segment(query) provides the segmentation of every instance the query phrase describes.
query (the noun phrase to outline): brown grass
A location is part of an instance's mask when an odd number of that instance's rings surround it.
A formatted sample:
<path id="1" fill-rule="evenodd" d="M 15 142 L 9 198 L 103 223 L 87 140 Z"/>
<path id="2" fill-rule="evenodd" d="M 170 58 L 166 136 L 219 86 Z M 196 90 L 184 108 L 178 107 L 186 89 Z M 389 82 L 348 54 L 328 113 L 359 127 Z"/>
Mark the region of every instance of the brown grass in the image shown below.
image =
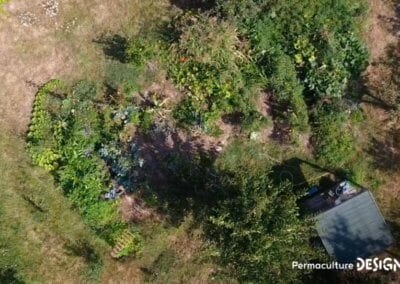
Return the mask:
<path id="1" fill-rule="evenodd" d="M 37 87 L 52 78 L 61 78 L 70 81 L 78 79 L 97 79 L 103 76 L 104 57 L 100 46 L 92 41 L 105 33 L 114 33 L 118 31 L 129 37 L 134 37 L 142 27 L 158 24 L 168 15 L 169 2 L 165 0 L 158 1 L 154 0 L 145 1 L 113 0 L 102 1 L 98 0 L 87 1 L 83 0 L 72 0 L 60 1 L 58 15 L 54 17 L 47 16 L 41 4 L 42 0 L 25 1 L 21 0 L 14 0 L 5 6 L 6 15 L 0 15 L 0 119 L 11 129 L 19 133 L 24 132 L 29 124 L 32 103 Z M 26 26 L 21 24 L 21 15 L 28 13 L 36 19 L 32 25 Z"/>
<path id="2" fill-rule="evenodd" d="M 400 169 L 398 166 L 400 148 L 398 144 L 394 143 L 395 139 L 392 132 L 398 128 L 398 123 L 394 123 L 390 113 L 387 108 L 372 104 L 364 103 L 362 106 L 366 118 L 362 126 L 361 133 L 363 139 L 360 141 L 364 146 L 369 154 L 365 154 L 365 158 L 371 160 L 375 167 L 368 174 L 374 177 L 379 184 L 378 188 L 374 192 L 377 201 L 397 240 L 400 238 L 400 208 L 399 204 L 400 196 L 400 190 L 398 185 L 400 182 Z M 370 16 L 369 27 L 367 31 L 366 40 L 370 50 L 370 64 L 365 74 L 365 78 L 368 90 L 372 95 L 379 96 L 384 84 L 390 80 L 391 71 L 389 66 L 384 63 L 388 56 L 388 47 L 394 46 L 400 42 L 399 38 L 395 36 L 396 31 L 394 30 L 393 21 L 398 21 L 393 1 L 377 0 L 370 0 Z M 395 248 L 393 252 L 398 254 L 398 248 Z"/>

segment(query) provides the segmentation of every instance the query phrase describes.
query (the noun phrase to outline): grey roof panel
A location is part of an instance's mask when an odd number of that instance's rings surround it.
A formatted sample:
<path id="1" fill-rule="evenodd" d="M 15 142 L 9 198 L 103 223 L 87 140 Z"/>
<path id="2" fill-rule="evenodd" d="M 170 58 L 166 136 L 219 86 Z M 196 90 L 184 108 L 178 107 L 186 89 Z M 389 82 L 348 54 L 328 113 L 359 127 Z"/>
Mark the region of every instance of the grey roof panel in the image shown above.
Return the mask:
<path id="1" fill-rule="evenodd" d="M 369 191 L 365 191 L 335 207 L 318 215 L 316 227 L 319 235 L 328 253 L 340 262 L 351 262 L 355 261 L 357 257 L 366 257 L 371 256 L 382 251 L 388 247 L 393 243 L 393 237 L 378 208 L 372 195 Z"/>

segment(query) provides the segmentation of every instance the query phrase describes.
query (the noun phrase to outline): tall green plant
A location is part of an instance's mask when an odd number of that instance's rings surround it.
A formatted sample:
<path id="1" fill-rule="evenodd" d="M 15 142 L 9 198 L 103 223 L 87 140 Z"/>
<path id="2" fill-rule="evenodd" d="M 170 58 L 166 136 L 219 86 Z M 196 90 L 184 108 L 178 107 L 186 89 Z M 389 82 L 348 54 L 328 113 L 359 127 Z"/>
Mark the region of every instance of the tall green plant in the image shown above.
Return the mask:
<path id="1" fill-rule="evenodd" d="M 313 259 L 319 256 L 319 252 L 311 247 L 309 241 L 313 233 L 312 224 L 310 220 L 300 218 L 296 201 L 298 197 L 294 193 L 290 183 L 286 182 L 279 184 L 274 183 L 270 173 L 271 165 L 266 155 L 259 155 L 263 149 L 260 145 L 247 145 L 233 144 L 216 163 L 220 179 L 217 190 L 221 195 L 220 201 L 211 215 L 207 233 L 211 236 L 221 250 L 221 260 L 232 268 L 236 276 L 241 281 L 259 283 L 290 283 L 299 279 L 301 271 L 291 269 L 291 261 L 298 259 L 304 261 Z"/>

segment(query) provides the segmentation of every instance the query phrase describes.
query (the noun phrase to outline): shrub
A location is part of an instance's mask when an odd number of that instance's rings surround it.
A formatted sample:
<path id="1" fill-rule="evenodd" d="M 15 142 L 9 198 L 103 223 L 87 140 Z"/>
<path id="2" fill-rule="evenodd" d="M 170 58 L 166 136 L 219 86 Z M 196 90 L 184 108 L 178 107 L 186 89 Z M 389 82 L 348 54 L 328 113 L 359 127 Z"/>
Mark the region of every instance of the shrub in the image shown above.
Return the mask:
<path id="1" fill-rule="evenodd" d="M 306 131 L 308 128 L 308 118 L 307 107 L 303 98 L 303 87 L 297 77 L 293 62 L 291 60 L 288 56 L 282 54 L 276 58 L 271 59 L 275 67 L 272 71 L 269 85 L 274 92 L 275 98 L 278 104 L 285 107 L 285 112 L 284 116 L 288 119 L 291 126 L 294 130 Z"/>
<path id="2" fill-rule="evenodd" d="M 223 263 L 231 266 L 236 277 L 242 282 L 273 283 L 277 282 L 290 283 L 299 278 L 302 272 L 290 269 L 292 260 L 299 258 L 307 260 L 316 259 L 320 253 L 312 248 L 309 243 L 309 238 L 313 235 L 312 222 L 299 218 L 299 212 L 296 203 L 297 197 L 293 192 L 292 186 L 288 183 L 275 184 L 271 175 L 271 163 L 266 155 L 260 155 L 264 149 L 257 144 L 242 145 L 236 143 L 224 152 L 217 162 L 217 173 L 220 179 L 215 191 L 220 194 L 218 204 L 212 212 L 206 229 L 207 235 L 211 237 L 221 250 L 221 259 Z"/>
<path id="3" fill-rule="evenodd" d="M 347 124 L 348 120 L 348 115 L 341 111 L 340 107 L 336 104 L 324 104 L 317 109 L 313 117 L 313 139 L 315 146 L 315 153 L 319 161 L 330 168 L 339 168 L 344 166 L 352 158 L 355 153 L 355 143 L 354 138 Z"/>
<path id="4" fill-rule="evenodd" d="M 210 132 L 217 133 L 218 131 L 215 127 L 215 121 L 223 115 L 238 111 L 246 115 L 251 108 L 245 89 L 251 89 L 252 79 L 247 77 L 243 71 L 251 64 L 238 45 L 239 41 L 235 29 L 231 24 L 203 14 L 195 14 L 191 12 L 180 15 L 175 19 L 172 25 L 177 35 L 171 49 L 171 56 L 173 60 L 169 62 L 169 74 L 176 84 L 188 95 L 174 112 L 174 116 L 179 122 L 190 125 L 199 125 Z"/>

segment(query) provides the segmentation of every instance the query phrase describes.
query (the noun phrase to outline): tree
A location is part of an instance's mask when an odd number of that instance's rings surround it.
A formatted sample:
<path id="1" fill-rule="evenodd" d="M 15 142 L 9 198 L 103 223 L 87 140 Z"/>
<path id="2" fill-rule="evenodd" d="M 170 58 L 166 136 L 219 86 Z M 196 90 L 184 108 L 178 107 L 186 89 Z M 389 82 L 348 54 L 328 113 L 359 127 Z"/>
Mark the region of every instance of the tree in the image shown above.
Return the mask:
<path id="1" fill-rule="evenodd" d="M 213 211 L 207 228 L 207 232 L 217 244 L 221 250 L 221 260 L 233 270 L 239 280 L 264 283 L 290 283 L 299 279 L 300 271 L 291 269 L 291 263 L 296 260 L 311 261 L 319 256 L 319 251 L 312 248 L 310 244 L 310 239 L 313 233 L 311 220 L 300 218 L 298 207 L 296 203 L 298 196 L 293 193 L 292 186 L 288 181 L 278 184 L 274 184 L 268 160 L 265 155 L 260 155 L 263 149 L 254 145 L 233 145 L 217 163 L 219 169 L 220 181 L 215 191 L 221 193 L 220 201 Z"/>

